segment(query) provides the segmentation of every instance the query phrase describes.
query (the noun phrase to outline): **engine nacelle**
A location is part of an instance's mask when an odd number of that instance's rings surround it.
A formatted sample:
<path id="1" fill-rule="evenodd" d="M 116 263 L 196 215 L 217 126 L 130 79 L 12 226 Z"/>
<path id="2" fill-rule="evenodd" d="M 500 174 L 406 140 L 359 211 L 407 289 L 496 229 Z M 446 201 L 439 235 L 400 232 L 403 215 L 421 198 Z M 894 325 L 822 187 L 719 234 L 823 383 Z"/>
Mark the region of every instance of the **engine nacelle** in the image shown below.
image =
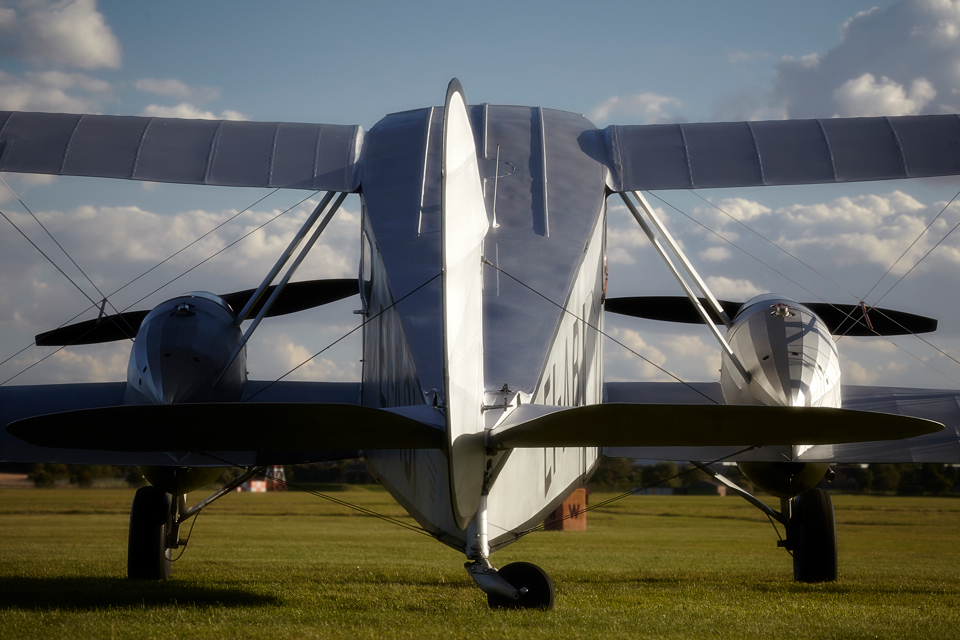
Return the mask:
<path id="1" fill-rule="evenodd" d="M 143 321 L 137 334 L 128 365 L 126 397 L 126 404 L 171 404 L 205 402 L 235 402 L 240 401 L 246 379 L 246 354 L 244 348 L 228 366 L 228 359 L 240 343 L 242 335 L 235 323 L 234 312 L 223 298 L 204 292 L 193 292 L 167 301 L 154 308 Z"/>
<path id="2" fill-rule="evenodd" d="M 727 342 L 749 375 L 749 381 L 744 381 L 729 357 L 724 353 L 721 370 L 721 385 L 725 401 L 729 404 L 811 407 L 841 407 L 841 378 L 837 346 L 829 330 L 817 315 L 802 305 L 776 294 L 768 294 L 754 298 L 742 306 L 727 333 Z M 765 492 L 784 498 L 794 496 L 814 487 L 829 469 L 829 465 L 797 462 L 744 462 L 737 464 L 747 478 Z"/>
<path id="3" fill-rule="evenodd" d="M 735 368 L 729 356 L 724 353 L 721 370 L 721 386 L 726 404 L 822 407 L 840 407 L 841 378 L 837 346 L 828 329 L 818 316 L 802 305 L 776 294 L 768 294 L 754 298 L 742 306 L 727 333 L 727 340 L 732 350 L 750 376 L 750 380 L 745 382 Z"/>

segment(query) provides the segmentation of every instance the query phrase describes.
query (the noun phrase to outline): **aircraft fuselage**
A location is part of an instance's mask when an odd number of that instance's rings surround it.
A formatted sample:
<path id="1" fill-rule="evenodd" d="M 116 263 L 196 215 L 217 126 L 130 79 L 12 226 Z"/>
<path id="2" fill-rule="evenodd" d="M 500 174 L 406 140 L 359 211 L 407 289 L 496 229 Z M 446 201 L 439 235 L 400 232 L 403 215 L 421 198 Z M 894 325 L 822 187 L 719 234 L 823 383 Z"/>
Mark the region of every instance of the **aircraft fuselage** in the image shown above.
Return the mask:
<path id="1" fill-rule="evenodd" d="M 486 407 L 514 401 L 576 406 L 602 402 L 602 348 L 596 329 L 601 327 L 604 278 L 606 192 L 602 134 L 583 116 L 539 108 L 482 105 L 469 108 L 489 224 L 482 254 L 492 265 L 483 269 L 483 371 Z M 434 108 L 393 114 L 380 121 L 366 136 L 362 183 L 363 225 L 361 277 L 366 318 L 362 403 L 375 408 L 444 401 L 441 295 L 441 136 L 444 109 Z M 588 479 L 597 461 L 597 449 L 557 448 L 516 450 L 490 457 L 486 482 L 492 548 L 514 540 L 511 532 L 537 522 L 570 492 Z M 455 547 L 463 545 L 463 535 L 450 516 L 446 458 L 439 450 L 371 451 L 364 452 L 375 475 L 418 520 Z M 493 408 L 484 412 L 489 429 L 504 412 Z"/>

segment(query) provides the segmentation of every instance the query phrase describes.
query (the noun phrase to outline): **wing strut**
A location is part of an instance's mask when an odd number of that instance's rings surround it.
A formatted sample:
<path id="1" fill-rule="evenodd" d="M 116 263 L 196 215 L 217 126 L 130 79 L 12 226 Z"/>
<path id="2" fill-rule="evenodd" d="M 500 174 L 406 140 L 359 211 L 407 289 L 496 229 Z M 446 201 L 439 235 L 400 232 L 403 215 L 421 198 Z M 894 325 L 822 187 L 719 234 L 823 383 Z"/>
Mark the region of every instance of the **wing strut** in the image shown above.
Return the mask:
<path id="1" fill-rule="evenodd" d="M 669 247 L 710 304 L 716 314 L 728 329 L 731 325 L 731 320 L 717 299 L 684 254 L 665 226 L 641 193 L 634 190 L 633 194 L 643 211 L 641 212 L 625 192 L 620 194 L 624 202 L 684 291 L 725 352 L 734 364 L 737 371 L 747 383 L 751 378 L 724 337 L 716 327 L 694 291 L 674 264 L 654 232 L 654 227 Z M 649 219 L 649 224 L 644 217 L 644 213 Z"/>
<path id="2" fill-rule="evenodd" d="M 330 208 L 296 258 L 267 299 L 229 358 L 223 371 L 228 369 L 236 357 L 244 347 L 252 334 L 266 315 L 297 269 L 327 226 L 347 195 L 347 193 L 341 193 Z M 314 225 L 322 212 L 328 208 L 336 192 L 328 192 L 302 226 L 274 266 L 240 312 L 236 316 L 235 324 L 239 326 L 250 314 L 274 279 L 300 244 L 305 236 Z"/>

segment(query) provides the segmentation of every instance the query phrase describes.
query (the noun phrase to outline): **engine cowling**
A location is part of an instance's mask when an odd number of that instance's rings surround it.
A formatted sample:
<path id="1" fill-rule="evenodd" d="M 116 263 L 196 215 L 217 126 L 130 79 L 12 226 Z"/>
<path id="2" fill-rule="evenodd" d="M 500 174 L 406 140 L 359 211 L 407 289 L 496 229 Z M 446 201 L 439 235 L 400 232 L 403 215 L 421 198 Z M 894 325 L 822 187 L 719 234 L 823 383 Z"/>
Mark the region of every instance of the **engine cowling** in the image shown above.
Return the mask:
<path id="1" fill-rule="evenodd" d="M 193 292 L 166 301 L 155 307 L 142 321 L 132 348 L 127 370 L 126 404 L 170 404 L 208 402 L 238 402 L 241 398 L 246 378 L 246 352 L 242 349 L 228 367 L 228 360 L 240 342 L 242 335 L 235 322 L 235 314 L 229 304 L 219 296 L 204 292 Z M 152 484 L 176 496 L 198 489 L 216 480 L 223 472 L 223 468 L 140 467 L 144 477 Z M 189 428 L 189 425 L 170 425 L 170 429 Z M 230 425 L 224 425 L 225 433 Z"/>
<path id="2" fill-rule="evenodd" d="M 205 292 L 193 292 L 161 303 L 146 316 L 138 331 L 128 364 L 126 404 L 172 404 L 202 402 L 235 402 L 240 400 L 246 380 L 246 355 L 243 349 L 228 367 L 228 359 L 240 343 L 241 333 L 235 322 L 233 310 L 222 298 Z"/>
<path id="3" fill-rule="evenodd" d="M 721 371 L 721 385 L 725 401 L 729 404 L 811 407 L 841 407 L 841 378 L 837 346 L 828 328 L 817 315 L 804 306 L 777 294 L 768 294 L 753 298 L 741 307 L 727 333 L 727 342 L 749 375 L 749 380 L 744 380 L 727 354 L 723 356 Z M 815 486 L 829 469 L 829 464 L 794 462 L 739 462 L 740 469 L 749 480 L 766 492 L 779 497 L 792 497 Z"/>

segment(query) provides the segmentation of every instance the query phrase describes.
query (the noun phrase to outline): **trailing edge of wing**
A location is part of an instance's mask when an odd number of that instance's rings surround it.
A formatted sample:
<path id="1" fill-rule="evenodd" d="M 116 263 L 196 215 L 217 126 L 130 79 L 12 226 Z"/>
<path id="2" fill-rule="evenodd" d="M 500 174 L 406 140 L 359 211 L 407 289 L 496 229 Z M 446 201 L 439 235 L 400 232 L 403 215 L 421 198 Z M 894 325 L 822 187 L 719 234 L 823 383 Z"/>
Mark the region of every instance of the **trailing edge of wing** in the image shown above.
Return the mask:
<path id="1" fill-rule="evenodd" d="M 843 409 L 730 405 L 683 405 L 614 403 L 571 408 L 540 405 L 526 405 L 519 407 L 489 434 L 488 445 L 501 448 L 585 446 L 613 447 L 640 446 L 742 446 L 814 445 L 902 439 L 940 431 L 944 425 L 933 421 L 905 416 Z"/>
<path id="2" fill-rule="evenodd" d="M 0 171 L 128 179 L 186 184 L 313 189 L 344 192 L 357 191 L 363 130 L 358 126 L 292 123 L 271 123 L 142 117 L 17 112 L 0 111 Z"/>
<path id="3" fill-rule="evenodd" d="M 197 404 L 118 406 L 63 412 L 27 418 L 7 425 L 8 433 L 34 446 L 123 452 L 286 451 L 336 449 L 390 449 L 447 448 L 443 416 L 431 406 L 423 405 L 390 409 L 376 409 L 357 405 L 325 403 L 207 403 Z"/>
<path id="4" fill-rule="evenodd" d="M 604 130 L 611 164 L 610 187 L 616 191 L 830 183 L 954 175 L 960 172 L 960 118 L 956 115 L 917 116 L 650 125 L 610 126 Z"/>

